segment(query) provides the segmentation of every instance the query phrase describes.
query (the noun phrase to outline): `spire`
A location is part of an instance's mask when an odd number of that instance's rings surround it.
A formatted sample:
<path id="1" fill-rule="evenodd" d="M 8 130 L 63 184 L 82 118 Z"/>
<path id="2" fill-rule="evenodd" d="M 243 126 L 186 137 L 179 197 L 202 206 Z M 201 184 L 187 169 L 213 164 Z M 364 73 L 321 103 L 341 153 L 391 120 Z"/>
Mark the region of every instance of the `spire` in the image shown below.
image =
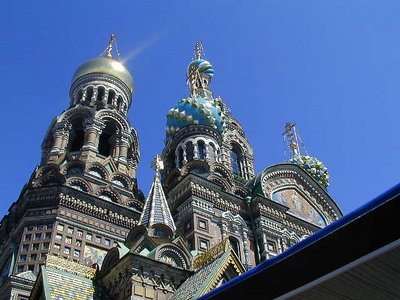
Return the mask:
<path id="1" fill-rule="evenodd" d="M 163 162 L 157 154 L 151 165 L 155 172 L 154 180 L 147 198 L 139 221 L 139 225 L 144 225 L 149 228 L 154 225 L 161 224 L 165 225 L 169 228 L 171 232 L 165 234 L 165 233 L 156 230 L 154 235 L 159 236 L 168 236 L 174 233 L 176 229 L 171 213 L 169 209 L 167 201 L 162 187 L 160 179 L 160 171 L 163 170 Z"/>
<path id="2" fill-rule="evenodd" d="M 195 59 L 199 60 L 199 58 L 200 60 L 203 53 L 204 55 L 204 51 L 202 43 L 199 41 L 197 41 L 195 45 L 194 51 L 195 55 Z"/>

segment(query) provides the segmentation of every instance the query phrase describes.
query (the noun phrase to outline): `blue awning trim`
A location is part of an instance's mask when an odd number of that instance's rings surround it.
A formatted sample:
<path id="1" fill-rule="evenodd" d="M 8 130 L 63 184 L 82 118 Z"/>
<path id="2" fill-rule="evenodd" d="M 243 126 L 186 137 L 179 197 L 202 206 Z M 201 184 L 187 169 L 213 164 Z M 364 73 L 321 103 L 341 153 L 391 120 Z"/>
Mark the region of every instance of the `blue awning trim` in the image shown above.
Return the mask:
<path id="1" fill-rule="evenodd" d="M 389 201 L 400 195 L 400 183 L 393 187 L 359 208 L 353 211 L 331 224 L 305 239 L 297 243 L 279 255 L 265 261 L 243 274 L 231 280 L 201 297 L 199 299 L 203 300 L 210 299 L 215 296 L 246 280 L 251 280 L 252 277 L 255 276 L 262 271 L 274 265 L 292 255 L 307 247 L 328 235 L 345 226 Z"/>

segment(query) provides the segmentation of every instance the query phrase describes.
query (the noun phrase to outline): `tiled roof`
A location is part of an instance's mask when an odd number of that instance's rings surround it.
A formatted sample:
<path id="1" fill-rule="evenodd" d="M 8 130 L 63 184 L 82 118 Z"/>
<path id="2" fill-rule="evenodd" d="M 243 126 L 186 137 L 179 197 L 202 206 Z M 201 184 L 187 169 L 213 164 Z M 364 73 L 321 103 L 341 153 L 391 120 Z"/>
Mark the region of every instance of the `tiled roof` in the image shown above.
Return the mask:
<path id="1" fill-rule="evenodd" d="M 197 272 L 185 281 L 177 290 L 169 300 L 183 300 L 196 299 L 217 286 L 223 277 L 225 270 L 231 265 L 234 267 L 238 275 L 244 272 L 243 266 L 241 266 L 239 261 L 233 253 L 229 243 L 230 242 L 225 240 L 209 250 L 198 258 L 204 262 L 209 262 L 199 268 Z M 215 256 L 217 250 L 220 253 Z M 210 258 L 213 258 L 210 263 Z M 200 261 L 199 265 L 201 265 Z"/>
<path id="2" fill-rule="evenodd" d="M 161 183 L 158 172 L 157 172 L 150 190 L 150 192 L 146 200 L 144 208 L 141 217 L 139 221 L 139 225 L 144 225 L 150 227 L 155 224 L 165 224 L 174 232 L 176 229 L 172 216 L 169 209 L 168 205 Z"/>
<path id="3" fill-rule="evenodd" d="M 47 291 L 46 295 L 48 295 L 50 300 L 93 300 L 94 288 L 92 280 L 85 277 L 78 276 L 67 272 L 58 270 L 51 267 L 44 267 L 43 270 L 44 286 Z"/>
<path id="4" fill-rule="evenodd" d="M 37 278 L 35 274 L 31 271 L 26 271 L 21 273 L 20 273 L 16 275 L 18 277 L 29 280 L 34 281 L 36 281 L 36 277 Z"/>

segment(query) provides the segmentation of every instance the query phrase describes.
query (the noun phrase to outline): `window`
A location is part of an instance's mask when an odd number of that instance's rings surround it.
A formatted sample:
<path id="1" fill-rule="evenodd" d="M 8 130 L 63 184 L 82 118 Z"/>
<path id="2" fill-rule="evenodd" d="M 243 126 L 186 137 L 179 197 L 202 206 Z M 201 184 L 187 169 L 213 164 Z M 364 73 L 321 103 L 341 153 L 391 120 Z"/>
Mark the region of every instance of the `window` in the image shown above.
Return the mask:
<path id="1" fill-rule="evenodd" d="M 86 235 L 86 239 L 91 241 L 92 239 L 92 234 L 88 233 Z"/>
<path id="2" fill-rule="evenodd" d="M 202 250 L 207 250 L 208 248 L 209 241 L 204 239 L 200 239 L 199 242 L 199 248 Z"/>
<path id="3" fill-rule="evenodd" d="M 81 230 L 77 230 L 77 236 L 82 237 L 83 235 L 83 231 Z"/>
<path id="4" fill-rule="evenodd" d="M 200 141 L 202 140 L 198 141 L 198 155 L 199 159 L 205 159 L 206 157 L 206 149 L 204 141 Z"/>
<path id="5" fill-rule="evenodd" d="M 40 230 L 46 229 L 45 226 L 46 225 L 39 224 L 41 225 L 37 225 L 37 229 Z"/>
<path id="6" fill-rule="evenodd" d="M 32 244 L 32 250 L 35 251 L 39 250 L 39 243 L 34 243 L 36 244 Z"/>
<path id="7" fill-rule="evenodd" d="M 54 250 L 56 251 L 60 251 L 61 246 L 58 244 L 54 244 L 53 247 Z"/>
<path id="8" fill-rule="evenodd" d="M 40 258 L 41 260 L 45 260 L 47 258 L 47 254 L 45 253 L 40 253 Z"/>
<path id="9" fill-rule="evenodd" d="M 268 251 L 275 252 L 277 252 L 276 249 L 277 251 L 276 247 L 276 243 L 272 241 L 267 241 L 267 247 Z"/>
<path id="10" fill-rule="evenodd" d="M 231 163 L 232 171 L 235 175 L 242 176 L 241 167 L 242 169 L 241 155 L 242 157 L 240 150 L 235 147 L 233 147 L 231 151 L 230 158 L 231 156 Z"/>
<path id="11" fill-rule="evenodd" d="M 35 253 L 33 254 L 31 254 L 30 257 L 30 261 L 33 261 L 37 259 L 37 254 Z"/>
<path id="12" fill-rule="evenodd" d="M 19 265 L 17 268 L 17 272 L 19 273 L 24 272 L 24 265 Z"/>
<path id="13" fill-rule="evenodd" d="M 239 242 L 236 238 L 232 237 L 229 237 L 229 241 L 232 247 L 232 249 L 239 258 L 240 258 L 240 253 Z"/>
<path id="14" fill-rule="evenodd" d="M 27 252 L 29 249 L 29 244 L 26 244 L 22 245 L 22 252 Z"/>
<path id="15" fill-rule="evenodd" d="M 82 245 L 82 241 L 80 240 L 76 240 L 75 244 L 76 246 L 81 247 Z"/>
<path id="16" fill-rule="evenodd" d="M 198 219 L 198 228 L 204 230 L 208 230 L 208 224 L 207 220 L 202 219 Z"/>
<path id="17" fill-rule="evenodd" d="M 35 240 L 40 240 L 42 235 L 42 233 L 35 233 Z"/>
<path id="18" fill-rule="evenodd" d="M 94 240 L 98 243 L 101 243 L 101 237 L 100 236 L 96 236 L 96 240 Z"/>
<path id="19" fill-rule="evenodd" d="M 104 243 L 106 246 L 110 246 L 111 245 L 111 241 L 109 239 L 105 239 L 104 242 Z"/>
<path id="20" fill-rule="evenodd" d="M 74 255 L 75 257 L 79 257 L 80 255 L 80 250 L 74 250 L 73 256 Z"/>
<path id="21" fill-rule="evenodd" d="M 42 244 L 42 249 L 48 249 L 49 247 L 49 243 L 47 242 Z"/>
<path id="22" fill-rule="evenodd" d="M 70 244 L 72 244 L 72 237 L 67 236 L 65 239 L 65 243 Z"/>
<path id="23" fill-rule="evenodd" d="M 182 148 L 181 147 L 178 151 L 178 166 L 180 169 L 183 165 L 184 153 Z"/>
<path id="24" fill-rule="evenodd" d="M 60 224 L 57 225 L 57 230 L 59 231 L 63 231 L 64 229 L 64 225 Z"/>
<path id="25" fill-rule="evenodd" d="M 68 254 L 69 255 L 71 251 L 71 248 L 69 247 L 64 247 L 64 251 L 63 252 L 64 254 Z"/>
<path id="26" fill-rule="evenodd" d="M 46 240 L 51 239 L 51 232 L 46 232 L 45 234 L 45 238 Z"/>
<path id="27" fill-rule="evenodd" d="M 32 234 L 26 234 L 25 237 L 25 241 L 30 241 L 32 238 Z"/>
<path id="28" fill-rule="evenodd" d="M 55 237 L 55 239 L 61 241 L 62 239 L 62 235 L 57 233 Z"/>
<path id="29" fill-rule="evenodd" d="M 33 230 L 33 226 L 28 226 L 27 229 L 27 231 L 32 231 Z"/>
<path id="30" fill-rule="evenodd" d="M 27 260 L 27 255 L 21 255 L 20 254 L 19 261 L 23 261 L 23 262 Z"/>
<path id="31" fill-rule="evenodd" d="M 28 265 L 28 270 L 32 271 L 33 273 L 35 265 Z"/>
<path id="32" fill-rule="evenodd" d="M 73 234 L 74 230 L 74 228 L 72 227 L 68 227 L 67 231 L 69 235 L 70 234 Z"/>
<path id="33" fill-rule="evenodd" d="M 52 229 L 53 228 L 53 224 L 52 223 L 48 223 L 50 224 L 47 224 L 47 229 Z"/>
<path id="34" fill-rule="evenodd" d="M 193 161 L 194 155 L 194 147 L 192 143 L 193 142 L 189 142 L 187 143 L 186 144 L 186 157 L 188 162 Z"/>

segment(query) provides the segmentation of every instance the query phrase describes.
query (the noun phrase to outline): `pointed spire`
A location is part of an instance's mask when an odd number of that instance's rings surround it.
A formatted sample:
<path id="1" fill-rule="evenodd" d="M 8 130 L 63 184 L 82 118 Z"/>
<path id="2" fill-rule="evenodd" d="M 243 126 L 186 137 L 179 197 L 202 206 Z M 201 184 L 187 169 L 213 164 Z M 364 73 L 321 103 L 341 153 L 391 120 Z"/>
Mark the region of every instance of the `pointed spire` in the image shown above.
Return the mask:
<path id="1" fill-rule="evenodd" d="M 153 161 L 152 166 L 155 170 L 155 175 L 154 180 L 147 198 L 139 221 L 139 225 L 144 225 L 149 228 L 157 224 L 162 224 L 167 226 L 171 229 L 171 233 L 174 233 L 176 229 L 165 195 L 161 183 L 160 176 L 160 172 L 163 168 L 163 162 L 158 155 Z"/>
<path id="2" fill-rule="evenodd" d="M 204 51 L 202 43 L 199 41 L 197 41 L 195 45 L 194 51 L 195 55 L 195 59 L 201 59 L 202 53 L 204 54 Z"/>
<path id="3" fill-rule="evenodd" d="M 109 41 L 107 46 L 101 55 L 102 56 L 109 58 L 113 58 L 113 57 L 112 53 L 115 48 L 115 52 L 117 55 L 119 60 L 120 58 L 120 54 L 118 50 L 117 43 L 117 36 L 113 33 L 112 33 Z"/>

